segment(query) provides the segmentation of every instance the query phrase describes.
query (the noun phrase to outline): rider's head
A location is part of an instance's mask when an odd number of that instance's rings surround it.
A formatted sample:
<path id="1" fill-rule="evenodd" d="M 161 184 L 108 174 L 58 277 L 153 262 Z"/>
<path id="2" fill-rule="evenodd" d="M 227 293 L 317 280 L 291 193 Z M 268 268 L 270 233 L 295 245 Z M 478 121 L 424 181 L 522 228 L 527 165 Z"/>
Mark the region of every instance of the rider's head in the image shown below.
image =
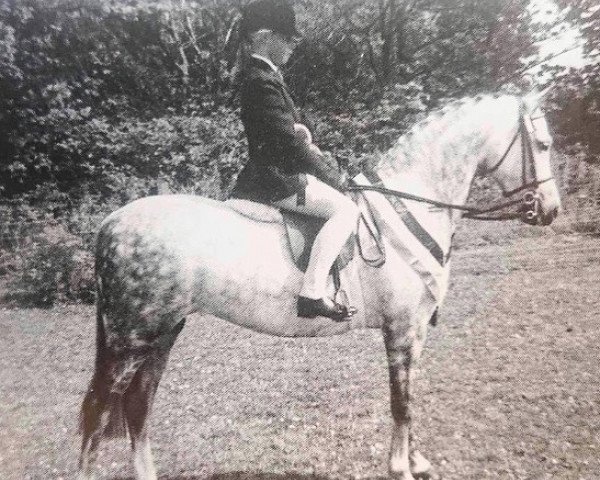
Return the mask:
<path id="1" fill-rule="evenodd" d="M 259 54 L 268 58 L 277 66 L 282 66 L 287 62 L 300 36 L 295 24 L 295 15 L 292 5 L 286 0 L 256 0 L 244 7 L 240 28 L 241 37 L 249 44 L 251 52 Z"/>

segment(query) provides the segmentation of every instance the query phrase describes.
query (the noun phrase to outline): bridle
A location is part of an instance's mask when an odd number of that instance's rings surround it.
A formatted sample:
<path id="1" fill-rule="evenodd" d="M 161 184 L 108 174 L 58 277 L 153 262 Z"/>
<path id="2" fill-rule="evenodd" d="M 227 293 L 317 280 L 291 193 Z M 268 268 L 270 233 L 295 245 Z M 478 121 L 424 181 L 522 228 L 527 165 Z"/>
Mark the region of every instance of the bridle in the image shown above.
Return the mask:
<path id="1" fill-rule="evenodd" d="M 465 212 L 463 217 L 478 220 L 505 220 L 519 218 L 527 223 L 536 224 L 540 213 L 539 195 L 534 191 L 542 184 L 554 179 L 552 176 L 544 179 L 538 179 L 533 150 L 532 141 L 537 141 L 535 128 L 532 121 L 544 117 L 541 115 L 533 118 L 525 112 L 524 104 L 521 103 L 519 117 L 519 126 L 512 140 L 498 162 L 486 171 L 483 175 L 487 175 L 499 169 L 509 155 L 519 137 L 521 138 L 521 156 L 522 160 L 521 177 L 521 185 L 514 189 L 502 192 L 504 197 L 511 197 L 520 192 L 525 192 L 521 199 L 513 199 L 483 208 L 472 206 L 443 202 L 412 194 L 387 188 L 383 186 L 382 182 L 377 182 L 371 185 L 360 185 L 354 184 L 347 187 L 347 191 L 372 191 L 391 196 L 429 204 L 439 208 L 453 209 Z M 522 206 L 516 211 L 489 215 L 507 208 L 518 204 Z M 533 111 L 538 111 L 537 106 Z"/>
<path id="2" fill-rule="evenodd" d="M 536 188 L 543 183 L 552 180 L 553 176 L 542 180 L 538 180 L 535 161 L 532 144 L 533 141 L 543 142 L 537 138 L 533 121 L 544 117 L 543 114 L 533 117 L 525 113 L 521 104 L 519 127 L 508 148 L 496 164 L 484 173 L 485 177 L 497 170 L 503 163 L 507 157 L 519 136 L 521 137 L 522 169 L 522 185 L 515 189 L 508 191 L 503 191 L 503 196 L 509 197 L 524 190 L 532 188 Z M 529 165 L 529 173 L 534 180 L 527 182 L 528 172 Z M 548 148 L 548 143 L 544 146 Z M 538 110 L 537 106 L 534 111 Z"/>

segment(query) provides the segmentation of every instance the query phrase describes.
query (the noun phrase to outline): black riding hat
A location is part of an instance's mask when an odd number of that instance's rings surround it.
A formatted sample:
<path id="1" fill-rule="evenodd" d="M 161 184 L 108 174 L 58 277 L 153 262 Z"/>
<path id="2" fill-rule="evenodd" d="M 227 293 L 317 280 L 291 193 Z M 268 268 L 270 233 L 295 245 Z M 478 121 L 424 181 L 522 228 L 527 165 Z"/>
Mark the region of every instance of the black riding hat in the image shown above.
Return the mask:
<path id="1" fill-rule="evenodd" d="M 288 37 L 299 37 L 302 35 L 296 30 L 295 19 L 295 13 L 291 4 L 288 0 L 255 0 L 244 7 L 242 11 L 242 17 L 240 25 L 240 32 L 242 37 L 246 37 L 250 34 L 261 29 L 268 29 Z"/>

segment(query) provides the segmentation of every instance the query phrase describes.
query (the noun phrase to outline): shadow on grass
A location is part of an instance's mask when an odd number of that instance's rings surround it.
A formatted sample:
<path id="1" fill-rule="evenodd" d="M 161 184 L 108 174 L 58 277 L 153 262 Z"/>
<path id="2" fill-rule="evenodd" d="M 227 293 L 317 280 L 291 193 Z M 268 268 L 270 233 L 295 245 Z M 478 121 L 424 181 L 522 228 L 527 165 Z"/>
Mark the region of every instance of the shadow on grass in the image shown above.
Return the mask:
<path id="1" fill-rule="evenodd" d="M 213 474 L 208 476 L 185 475 L 165 476 L 160 476 L 160 480 L 332 480 L 329 476 L 305 474 L 290 472 L 280 474 L 265 472 L 229 472 Z M 376 476 L 367 480 L 386 480 L 387 477 Z M 113 480 L 134 480 L 134 477 L 120 477 Z"/>

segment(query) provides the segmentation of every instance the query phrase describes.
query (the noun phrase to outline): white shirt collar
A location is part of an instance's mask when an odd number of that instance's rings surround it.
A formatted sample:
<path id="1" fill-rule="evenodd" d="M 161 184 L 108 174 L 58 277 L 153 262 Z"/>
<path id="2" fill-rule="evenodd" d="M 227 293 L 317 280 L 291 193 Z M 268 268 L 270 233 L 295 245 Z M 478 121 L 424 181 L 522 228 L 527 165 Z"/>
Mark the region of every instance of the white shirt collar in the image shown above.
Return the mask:
<path id="1" fill-rule="evenodd" d="M 269 59 L 261 55 L 252 52 L 251 57 L 252 57 L 262 61 L 268 64 L 274 72 L 279 73 L 281 73 L 280 72 L 277 66 Z"/>

